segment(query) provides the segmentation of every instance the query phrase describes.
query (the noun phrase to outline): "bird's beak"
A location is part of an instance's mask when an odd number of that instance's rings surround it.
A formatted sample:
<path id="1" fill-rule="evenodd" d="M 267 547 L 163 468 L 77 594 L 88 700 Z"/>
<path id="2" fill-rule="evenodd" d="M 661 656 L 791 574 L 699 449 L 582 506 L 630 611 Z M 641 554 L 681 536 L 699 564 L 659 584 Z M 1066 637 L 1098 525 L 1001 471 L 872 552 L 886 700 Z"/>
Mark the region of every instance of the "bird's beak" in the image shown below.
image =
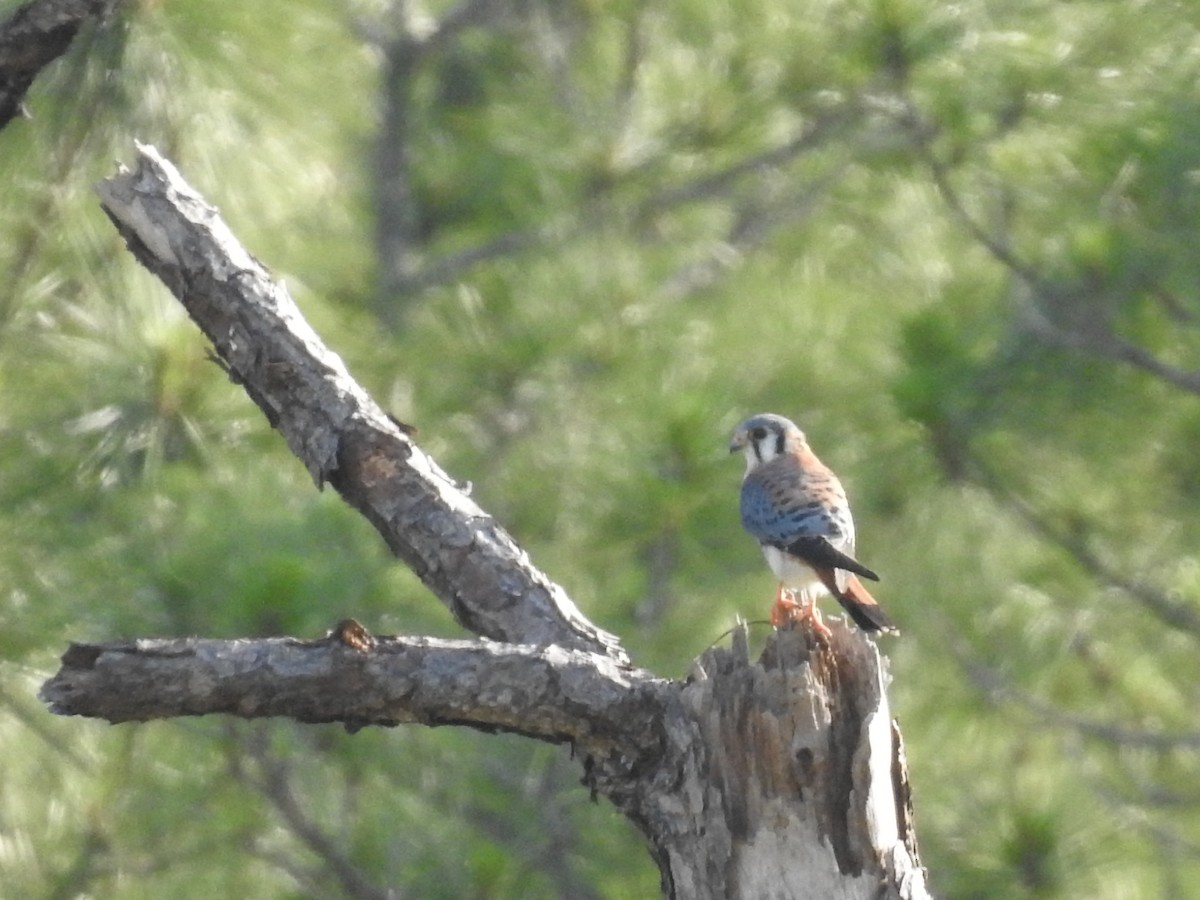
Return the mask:
<path id="1" fill-rule="evenodd" d="M 745 432 L 740 431 L 734 434 L 729 447 L 730 454 L 744 450 L 747 443 L 747 436 Z"/>

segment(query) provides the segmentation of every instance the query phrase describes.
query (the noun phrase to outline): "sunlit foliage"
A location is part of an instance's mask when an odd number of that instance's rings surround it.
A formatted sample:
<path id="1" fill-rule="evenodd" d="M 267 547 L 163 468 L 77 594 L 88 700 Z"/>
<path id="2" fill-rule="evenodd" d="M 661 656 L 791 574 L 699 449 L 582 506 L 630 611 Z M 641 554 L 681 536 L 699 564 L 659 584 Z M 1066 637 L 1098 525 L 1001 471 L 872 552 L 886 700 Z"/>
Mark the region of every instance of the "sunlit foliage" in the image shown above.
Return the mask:
<path id="1" fill-rule="evenodd" d="M 145 635 L 314 635 L 350 614 L 380 632 L 459 634 L 449 617 L 336 497 L 319 494 L 161 286 L 132 262 L 89 190 L 140 140 L 159 146 L 290 288 L 311 320 L 357 375 L 479 499 L 602 626 L 621 634 L 638 663 L 673 677 L 739 616 L 764 618 L 773 585 L 734 511 L 740 464 L 724 454 L 728 429 L 745 414 L 770 409 L 796 418 L 851 491 L 864 559 L 884 576 L 878 593 L 904 634 L 884 641 L 912 769 L 919 835 L 935 892 L 954 897 L 1138 898 L 1186 896 L 1200 874 L 1200 563 L 1200 6 L 1191 3 L 676 0 L 672 2 L 141 2 L 81 36 L 29 93 L 30 116 L 0 131 L 0 820 L 0 883 L 11 896 L 253 896 L 576 897 L 653 897 L 658 878 L 632 825 L 589 799 L 568 752 L 514 738 L 415 729 L 347 735 L 331 728 L 205 720 L 115 727 L 48 717 L 34 695 L 69 640 Z"/>

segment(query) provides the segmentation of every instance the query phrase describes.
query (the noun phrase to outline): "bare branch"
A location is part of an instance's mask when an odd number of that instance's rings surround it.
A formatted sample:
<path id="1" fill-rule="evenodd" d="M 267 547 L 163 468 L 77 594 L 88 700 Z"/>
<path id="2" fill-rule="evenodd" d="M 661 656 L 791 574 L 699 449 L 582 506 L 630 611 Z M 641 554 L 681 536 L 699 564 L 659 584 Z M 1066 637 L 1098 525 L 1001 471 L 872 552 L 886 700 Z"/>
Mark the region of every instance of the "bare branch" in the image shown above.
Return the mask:
<path id="1" fill-rule="evenodd" d="M 84 23 L 109 15 L 120 0 L 33 0 L 14 10 L 0 25 L 0 129 L 24 111 L 23 100 L 35 77 L 66 50 Z"/>
<path id="2" fill-rule="evenodd" d="M 707 652 L 685 685 L 630 668 L 615 639 L 596 629 L 485 514 L 374 404 L 303 320 L 285 290 L 239 245 L 219 217 L 155 151 L 142 147 L 136 172 L 123 172 L 99 186 L 105 207 L 137 257 L 172 289 L 213 343 L 221 362 L 278 429 L 318 483 L 329 482 L 363 513 L 468 628 L 509 643 L 372 636 L 348 621 L 323 640 L 149 640 L 73 645 L 41 694 L 53 711 L 121 722 L 184 715 L 286 716 L 301 722 L 342 722 L 351 728 L 404 723 L 465 726 L 520 734 L 578 749 L 588 786 L 609 799 L 648 836 L 667 897 L 699 900 L 784 893 L 923 900 L 928 894 L 916 851 L 902 750 L 887 706 L 885 662 L 871 639 L 839 621 L 819 639 L 809 630 L 772 634 L 760 665 L 750 664 L 745 629 L 735 630 L 733 649 Z M 276 790 L 280 810 L 287 813 L 287 796 Z"/>
<path id="3" fill-rule="evenodd" d="M 734 649 L 708 651 L 686 685 L 623 668 L 605 656 L 576 650 L 411 638 L 365 639 L 351 628 L 325 640 L 218 641 L 193 639 L 73 645 L 41 694 L 55 712 L 91 715 L 117 722 L 168 716 L 225 713 L 244 717 L 287 716 L 303 722 L 341 721 L 352 727 L 410 722 L 512 731 L 550 742 L 571 742 L 583 758 L 586 782 L 607 797 L 647 834 L 662 872 L 666 897 L 716 900 L 740 885 L 748 896 L 767 895 L 767 885 L 785 885 L 790 892 L 812 885 L 822 897 L 853 880 L 854 895 L 919 900 L 928 896 L 916 851 L 902 752 L 886 703 L 883 661 L 870 639 L 835 620 L 827 642 L 797 631 L 773 635 L 759 665 L 749 664 L 745 631 L 735 632 Z M 282 815 L 289 812 L 287 797 L 276 789 Z"/>
<path id="4" fill-rule="evenodd" d="M 1125 575 L 1119 567 L 1110 564 L 1088 546 L 1087 541 L 1077 533 L 1054 525 L 1047 516 L 1040 513 L 1022 498 L 1012 491 L 979 460 L 975 459 L 972 464 L 972 479 L 983 487 L 997 500 L 1017 515 L 1033 531 L 1068 553 L 1079 567 L 1100 583 L 1119 590 L 1136 600 L 1171 628 L 1195 637 L 1200 637 L 1200 613 L 1188 603 L 1172 599 L 1165 592 L 1141 579 Z"/>
<path id="5" fill-rule="evenodd" d="M 804 154 L 826 144 L 831 139 L 842 134 L 857 121 L 858 108 L 850 105 L 816 118 L 788 141 L 738 160 L 720 169 L 663 189 L 619 216 L 625 225 L 641 222 L 688 205 L 727 196 L 746 179 L 777 171 Z M 536 227 L 518 228 L 475 245 L 431 260 L 411 272 L 404 283 L 404 290 L 417 291 L 461 277 L 466 271 L 479 264 L 533 250 L 548 244 L 564 242 L 589 233 L 601 226 L 610 227 L 615 213 L 613 195 L 622 182 L 614 182 L 576 214 L 560 217 Z M 828 183 L 822 179 L 818 191 Z M 768 224 L 778 225 L 783 219 Z"/>
<path id="6" fill-rule="evenodd" d="M 509 536 L 386 415 L 348 373 L 341 359 L 322 344 L 281 284 L 241 246 L 220 217 L 152 147 L 140 146 L 136 172 L 123 171 L 97 186 L 105 209 L 137 258 L 172 290 L 210 340 L 232 379 L 243 386 L 319 485 L 330 483 L 375 526 L 389 546 L 450 609 L 460 623 L 481 636 L 518 643 L 551 644 L 600 652 L 622 661 L 627 659 L 616 638 L 590 624 L 562 589 L 534 567 Z"/>
<path id="7" fill-rule="evenodd" d="M 935 154 L 929 144 L 929 127 L 920 125 L 918 116 L 910 105 L 903 119 L 915 139 L 914 144 L 929 170 L 936 188 L 943 200 L 971 237 L 1023 283 L 1032 296 L 1021 308 L 1021 321 L 1034 335 L 1049 343 L 1137 368 L 1187 392 L 1200 395 L 1200 371 L 1183 369 L 1158 358 L 1151 352 L 1116 333 L 1105 317 L 1098 317 L 1090 306 L 1082 310 L 1070 327 L 1063 327 L 1045 314 L 1045 309 L 1065 303 L 1078 305 L 1080 301 L 1044 279 L 1034 266 L 1022 259 L 1003 237 L 991 232 L 972 215 L 958 191 L 953 187 L 948 168 Z M 1153 288 L 1152 295 L 1161 302 L 1175 322 L 1186 321 L 1189 315 L 1164 288 Z"/>
<path id="8" fill-rule="evenodd" d="M 606 746 L 634 735 L 640 740 L 653 731 L 654 691 L 662 682 L 641 671 L 623 668 L 601 654 L 563 648 L 387 636 L 347 641 L 341 630 L 330 638 L 307 642 L 289 638 L 249 640 L 175 639 L 73 644 L 63 656 L 61 670 L 43 685 L 41 696 L 54 713 L 99 718 L 113 723 L 223 713 L 246 718 L 281 716 L 308 723 L 341 722 L 352 728 L 417 723 L 429 725 L 461 724 L 484 730 L 511 731 L 554 743 L 570 741 L 587 747 Z"/>
<path id="9" fill-rule="evenodd" d="M 1044 725 L 1070 730 L 1118 747 L 1146 749 L 1162 752 L 1200 749 L 1200 732 L 1183 732 L 1173 733 L 1134 728 L 1081 715 L 1048 703 L 1019 688 L 997 670 L 979 662 L 975 655 L 960 647 L 956 655 L 971 681 L 990 698 L 1012 701 L 1023 708 Z"/>
<path id="10" fill-rule="evenodd" d="M 243 768 L 236 774 L 267 799 L 293 834 L 321 860 L 347 896 L 356 900 L 401 900 L 401 896 L 391 889 L 381 889 L 372 884 L 330 836 L 304 811 L 294 792 L 289 770 L 283 761 L 266 752 L 262 735 L 252 735 L 246 743 L 250 754 L 257 764 L 260 773 L 254 776 Z"/>
<path id="11" fill-rule="evenodd" d="M 1048 342 L 1059 346 L 1128 365 L 1148 373 L 1175 387 L 1200 396 L 1200 371 L 1182 369 L 1160 359 L 1144 348 L 1115 333 L 1107 322 L 1094 318 L 1082 326 L 1065 328 L 1055 323 L 1040 308 L 1028 302 L 1022 310 L 1022 322 L 1032 332 Z"/>

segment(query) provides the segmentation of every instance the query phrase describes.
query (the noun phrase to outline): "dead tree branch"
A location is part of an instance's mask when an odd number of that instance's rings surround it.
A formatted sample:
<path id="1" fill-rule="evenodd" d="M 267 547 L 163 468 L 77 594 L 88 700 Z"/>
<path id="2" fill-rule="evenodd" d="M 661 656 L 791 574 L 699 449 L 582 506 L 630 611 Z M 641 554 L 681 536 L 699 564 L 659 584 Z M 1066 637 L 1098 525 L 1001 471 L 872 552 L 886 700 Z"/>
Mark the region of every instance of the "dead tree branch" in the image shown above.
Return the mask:
<path id="1" fill-rule="evenodd" d="M 329 483 L 373 524 L 390 547 L 448 607 L 462 625 L 480 636 L 515 643 L 552 644 L 604 653 L 620 661 L 626 658 L 615 637 L 598 629 L 580 613 L 563 589 L 534 567 L 504 529 L 474 503 L 353 380 L 340 358 L 324 345 L 299 312 L 288 293 L 237 240 L 219 216 L 153 148 L 140 146 L 137 170 L 121 172 L 98 186 L 104 208 L 137 258 L 172 290 L 210 341 L 231 379 L 242 385 L 319 485 Z"/>
<path id="2" fill-rule="evenodd" d="M 660 683 L 646 673 L 619 665 L 605 655 L 555 646 L 539 647 L 484 641 L 453 641 L 428 638 L 372 637 L 353 625 L 340 627 L 332 637 L 311 642 L 285 638 L 245 640 L 166 639 L 72 645 L 63 657 L 61 670 L 43 686 L 42 696 L 55 713 L 100 718 L 113 723 L 222 713 L 249 718 L 281 716 L 308 723 L 339 722 L 355 727 L 409 723 L 466 725 L 485 730 L 513 731 L 553 742 L 569 741 L 598 749 L 616 733 L 631 735 L 640 731 L 635 707 Z"/>
<path id="3" fill-rule="evenodd" d="M 712 649 L 698 661 L 689 682 L 667 681 L 631 667 L 615 638 L 594 627 L 482 510 L 377 407 L 306 324 L 286 292 L 238 242 L 217 215 L 152 148 L 140 147 L 136 171 L 123 171 L 99 187 L 105 209 L 139 259 L 169 286 L 209 338 L 231 378 L 243 386 L 319 484 L 330 483 L 374 524 L 392 548 L 481 640 L 453 641 L 406 637 L 375 638 L 350 621 L 322 640 L 144 640 L 72 645 L 41 694 L 53 711 L 121 722 L 216 713 L 245 717 L 284 716 L 303 722 L 341 722 L 347 725 L 453 724 L 571 744 L 583 764 L 586 785 L 607 798 L 644 833 L 661 872 L 664 897 L 694 900 L 795 896 L 920 900 L 928 896 L 916 849 L 903 751 L 887 705 L 885 663 L 871 639 L 838 621 L 827 639 L 804 630 L 772 634 L 759 664 L 750 661 L 745 628 L 735 630 L 732 649 Z"/>
<path id="4" fill-rule="evenodd" d="M 472 641 L 370 637 L 351 625 L 320 641 L 285 639 L 219 641 L 190 639 L 73 645 L 41 693 L 54 711 L 122 722 L 219 712 L 244 717 L 286 716 L 304 722 L 342 722 L 348 725 L 449 724 L 513 732 L 552 742 L 569 742 L 583 759 L 586 783 L 609 799 L 647 835 L 668 898 L 828 896 L 918 899 L 928 897 L 916 850 L 902 747 L 887 707 L 884 666 L 875 645 L 860 632 L 836 622 L 827 644 L 799 631 L 773 635 L 758 665 L 750 661 L 744 628 L 735 633 L 732 649 L 711 649 L 698 662 L 688 683 L 670 682 L 620 665 L 601 653 Z"/>
<path id="5" fill-rule="evenodd" d="M 88 21 L 101 19 L 111 13 L 120 0 L 33 0 L 17 9 L 0 24 L 0 128 L 4 127 L 15 117 L 24 113 L 24 98 L 35 77 L 66 50 L 81 27 Z"/>

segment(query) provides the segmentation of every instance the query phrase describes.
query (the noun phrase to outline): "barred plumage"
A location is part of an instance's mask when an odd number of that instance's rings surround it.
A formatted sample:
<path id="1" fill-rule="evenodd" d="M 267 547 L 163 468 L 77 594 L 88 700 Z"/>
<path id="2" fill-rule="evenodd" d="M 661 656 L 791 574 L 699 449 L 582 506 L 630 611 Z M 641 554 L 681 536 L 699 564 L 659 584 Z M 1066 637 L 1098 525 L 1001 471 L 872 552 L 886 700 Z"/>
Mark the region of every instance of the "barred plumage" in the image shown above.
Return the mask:
<path id="1" fill-rule="evenodd" d="M 758 541 L 780 585 L 771 619 L 775 625 L 814 614 L 814 599 L 821 593 L 830 592 L 864 631 L 895 631 L 895 627 L 857 577 L 879 580 L 877 574 L 854 559 L 855 529 L 847 498 L 838 477 L 813 454 L 802 431 L 791 421 L 775 414 L 761 414 L 747 419 L 735 431 L 729 450 L 743 452 L 747 463 L 740 503 L 742 524 Z M 789 596 L 800 595 L 799 605 Z M 813 619 L 821 629 L 819 616 Z"/>

